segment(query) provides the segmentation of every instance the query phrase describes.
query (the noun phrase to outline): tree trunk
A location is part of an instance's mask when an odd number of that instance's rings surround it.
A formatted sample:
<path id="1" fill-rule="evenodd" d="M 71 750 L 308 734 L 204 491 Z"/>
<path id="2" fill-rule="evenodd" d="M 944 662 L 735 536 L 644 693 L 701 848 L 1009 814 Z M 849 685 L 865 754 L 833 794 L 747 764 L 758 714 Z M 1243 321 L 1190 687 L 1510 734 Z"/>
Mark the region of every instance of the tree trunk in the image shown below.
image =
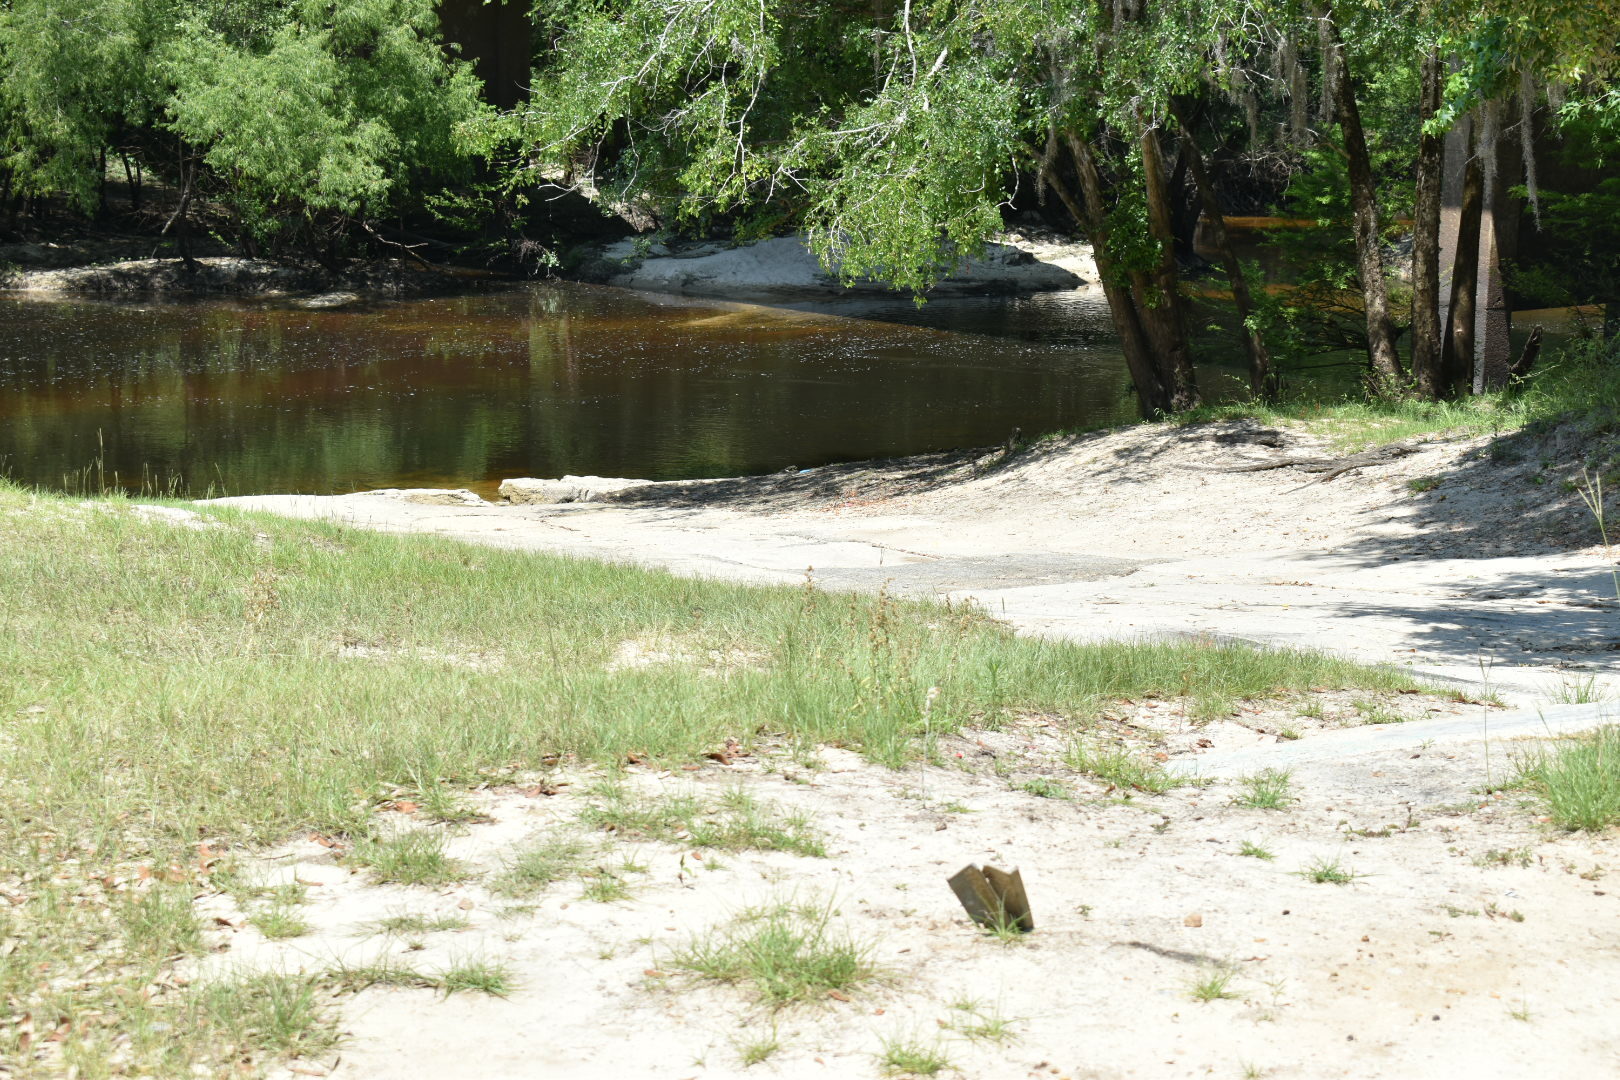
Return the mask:
<path id="1" fill-rule="evenodd" d="M 1451 277 L 1452 286 L 1443 352 L 1444 380 L 1448 388 L 1469 377 L 1473 367 L 1480 231 L 1483 202 L 1483 180 L 1481 168 L 1471 143 L 1468 162 L 1464 175 L 1458 222 L 1457 249 Z"/>
<path id="2" fill-rule="evenodd" d="M 1158 247 L 1158 258 L 1152 274 L 1153 295 L 1142 315 L 1158 350 L 1161 370 L 1168 370 L 1171 388 L 1171 408 L 1177 412 L 1197 407 L 1199 399 L 1186 329 L 1186 322 L 1176 259 L 1172 208 L 1170 203 L 1166 172 L 1156 129 L 1145 126 L 1140 140 L 1150 228 Z"/>
<path id="3" fill-rule="evenodd" d="M 1250 390 L 1258 400 L 1275 401 L 1278 391 L 1275 374 L 1271 369 L 1271 360 L 1261 332 L 1254 325 L 1254 308 L 1246 277 L 1231 245 L 1218 197 L 1204 165 L 1203 155 L 1189 121 L 1189 115 L 1180 101 L 1172 98 L 1171 111 L 1181 128 L 1181 137 L 1189 169 L 1198 192 L 1211 241 L 1218 251 L 1233 294 L 1234 302 L 1240 322 L 1243 342 L 1249 360 Z"/>
<path id="4" fill-rule="evenodd" d="M 1122 287 L 1117 269 L 1108 250 L 1109 233 L 1101 179 L 1093 151 L 1085 140 L 1071 132 L 1065 134 L 1065 140 L 1076 167 L 1085 201 L 1083 217 L 1113 321 L 1122 343 L 1122 348 L 1144 418 L 1153 419 L 1170 411 L 1171 398 L 1145 331 L 1137 307 L 1128 290 Z M 1074 212 L 1073 199 L 1064 199 Z M 1059 186 L 1060 198 L 1065 190 Z"/>
<path id="5" fill-rule="evenodd" d="M 1426 400 L 1438 400 L 1444 388 L 1439 297 L 1439 252 L 1444 136 L 1425 132 L 1420 135 L 1416 183 L 1413 259 L 1412 342 L 1411 366 L 1418 394 Z M 1420 122 L 1427 122 L 1438 110 L 1441 102 L 1442 66 L 1438 50 L 1431 50 L 1422 63 Z"/>
<path id="6" fill-rule="evenodd" d="M 1380 392 L 1394 391 L 1404 376 L 1395 343 L 1395 332 L 1390 312 L 1379 233 L 1379 210 L 1368 148 L 1341 38 L 1330 10 L 1322 16 L 1331 47 L 1326 54 L 1335 74 L 1337 113 L 1348 163 L 1354 229 L 1367 327 L 1369 361 Z"/>

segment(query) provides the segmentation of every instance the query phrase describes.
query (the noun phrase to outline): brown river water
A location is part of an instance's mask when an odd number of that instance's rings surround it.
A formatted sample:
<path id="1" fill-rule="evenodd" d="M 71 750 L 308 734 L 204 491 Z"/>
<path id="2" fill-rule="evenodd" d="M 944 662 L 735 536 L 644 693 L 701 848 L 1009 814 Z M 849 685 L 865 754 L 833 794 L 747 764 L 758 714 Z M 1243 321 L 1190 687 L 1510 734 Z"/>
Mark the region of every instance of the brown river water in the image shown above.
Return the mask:
<path id="1" fill-rule="evenodd" d="M 312 310 L 286 301 L 105 302 L 0 298 L 0 475 L 54 489 L 95 490 L 104 485 L 172 494 L 329 493 L 392 486 L 466 486 L 488 496 L 503 478 L 571 473 L 668 479 L 722 476 L 999 443 L 1016 427 L 1028 434 L 1131 417 L 1126 375 L 1102 300 L 1076 294 L 940 300 L 918 308 L 905 297 L 787 309 L 674 298 L 591 286 L 504 285 L 470 295 Z"/>

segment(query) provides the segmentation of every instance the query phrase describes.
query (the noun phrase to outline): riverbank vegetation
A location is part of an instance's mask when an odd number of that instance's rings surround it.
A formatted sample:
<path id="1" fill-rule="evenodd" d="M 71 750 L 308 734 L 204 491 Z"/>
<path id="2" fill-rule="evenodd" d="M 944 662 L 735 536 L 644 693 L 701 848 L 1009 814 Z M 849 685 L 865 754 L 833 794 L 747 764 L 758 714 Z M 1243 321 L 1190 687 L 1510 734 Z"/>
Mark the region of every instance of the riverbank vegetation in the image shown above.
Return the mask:
<path id="1" fill-rule="evenodd" d="M 1215 353 L 1246 358 L 1248 393 L 1265 402 L 1310 358 L 1351 349 L 1362 355 L 1371 395 L 1435 400 L 1500 389 L 1535 366 L 1541 335 L 1510 342 L 1513 310 L 1615 301 L 1620 284 L 1615 182 L 1605 171 L 1620 147 L 1617 2 L 1311 4 L 1074 2 L 813 4 L 786 14 L 744 0 L 480 3 L 380 0 L 351 4 L 11 0 L 0 20 L 0 231 L 38 237 L 74 214 L 100 221 L 140 218 L 188 255 L 202 233 L 252 253 L 306 253 L 331 264 L 363 254 L 535 264 L 566 258 L 567 237 L 617 219 L 620 229 L 751 238 L 797 230 L 844 276 L 871 275 L 922 295 L 947 267 L 1011 223 L 1032 222 L 1090 238 L 1141 410 L 1150 417 L 1199 405 L 1198 367 Z M 1219 281 L 1230 317 L 1220 342 L 1195 333 L 1189 276 Z"/>
<path id="2" fill-rule="evenodd" d="M 72 500 L 0 486 L 0 760 L 0 838 L 6 870 L 0 874 L 0 1061 L 41 1061 L 45 1073 L 179 1075 L 236 1061 L 250 1073 L 270 1055 L 316 1051 L 334 1038 L 315 976 L 267 973 L 187 982 L 174 965 L 209 948 L 192 898 L 229 890 L 274 933 L 293 933 L 296 883 L 281 896 L 229 878 L 230 853 L 314 834 L 378 876 L 434 882 L 458 873 L 439 846 L 406 849 L 377 823 L 388 805 L 450 824 L 468 819 L 458 793 L 473 785 L 540 784 L 558 768 L 689 762 L 752 752 L 790 760 L 821 744 L 843 745 L 895 766 L 935 754 L 938 740 L 967 725 L 990 728 L 1031 709 L 1084 733 L 1108 701 L 1154 695 L 1200 700 L 1209 708 L 1323 687 L 1409 689 L 1405 676 L 1314 654 L 1191 641 L 1087 644 L 1020 638 L 975 610 L 882 597 L 682 579 L 654 571 L 214 510 Z M 722 808 L 714 837 L 684 820 L 688 805 L 606 799 L 597 825 L 660 835 L 670 829 L 728 851 L 739 844 L 814 852 L 809 826 L 739 797 Z M 562 864 L 543 872 L 569 877 L 581 868 Z"/>

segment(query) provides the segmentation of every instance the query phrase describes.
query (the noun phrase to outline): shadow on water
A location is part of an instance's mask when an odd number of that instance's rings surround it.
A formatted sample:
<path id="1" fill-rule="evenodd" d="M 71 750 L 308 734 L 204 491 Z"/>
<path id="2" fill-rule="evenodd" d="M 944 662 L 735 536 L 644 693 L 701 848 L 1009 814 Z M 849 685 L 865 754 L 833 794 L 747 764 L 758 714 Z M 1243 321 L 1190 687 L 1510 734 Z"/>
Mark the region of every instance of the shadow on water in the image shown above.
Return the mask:
<path id="1" fill-rule="evenodd" d="M 0 458 L 14 480 L 51 487 L 94 487 L 93 472 L 130 489 L 331 492 L 386 486 L 468 486 L 487 494 L 505 477 L 573 473 L 677 479 L 733 475 L 999 443 L 1016 427 L 1028 432 L 1128 419 L 1129 388 L 1103 307 L 1038 298 L 940 301 L 919 310 L 905 298 L 785 309 L 682 299 L 583 286 L 502 287 L 458 297 L 313 310 L 286 302 L 121 303 L 0 299 Z"/>

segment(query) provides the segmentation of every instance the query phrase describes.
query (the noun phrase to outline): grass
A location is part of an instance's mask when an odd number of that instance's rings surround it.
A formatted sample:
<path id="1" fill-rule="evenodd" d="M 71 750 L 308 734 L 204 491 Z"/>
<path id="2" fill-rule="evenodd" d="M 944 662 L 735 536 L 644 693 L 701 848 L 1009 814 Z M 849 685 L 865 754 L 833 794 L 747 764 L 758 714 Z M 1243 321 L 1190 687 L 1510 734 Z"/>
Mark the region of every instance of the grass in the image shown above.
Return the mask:
<path id="1" fill-rule="evenodd" d="M 513 989 L 510 968 L 504 963 L 473 959 L 459 961 L 438 974 L 424 972 L 391 958 L 384 957 L 372 963 L 352 965 L 341 964 L 324 972 L 319 981 L 330 988 L 343 992 L 355 993 L 377 987 L 438 990 L 447 995 L 458 992 L 478 992 L 504 997 Z"/>
<path id="2" fill-rule="evenodd" d="M 383 838 L 364 837 L 357 842 L 348 858 L 357 865 L 368 868 L 375 882 L 411 885 L 443 885 L 462 880 L 466 875 L 466 869 L 444 852 L 445 838 L 441 832 L 430 830 L 414 830 L 393 837 Z"/>
<path id="3" fill-rule="evenodd" d="M 184 1018 L 174 1026 L 191 1038 L 202 1038 L 246 1051 L 248 1047 L 283 1057 L 315 1054 L 333 1047 L 338 1041 L 337 1027 L 319 997 L 317 980 L 303 976 L 268 973 L 257 973 L 205 983 L 189 998 Z"/>
<path id="4" fill-rule="evenodd" d="M 1366 876 L 1343 867 L 1337 857 L 1330 860 L 1324 857 L 1318 857 L 1295 874 L 1313 883 L 1342 885 L 1351 883 Z"/>
<path id="5" fill-rule="evenodd" d="M 1362 723 L 1368 725 L 1382 725 L 1397 724 L 1406 722 L 1406 718 L 1383 705 L 1375 702 L 1363 701 L 1352 702 L 1354 708 L 1361 714 Z"/>
<path id="6" fill-rule="evenodd" d="M 1212 969 L 1189 984 L 1189 994 L 1193 1000 L 1201 1002 L 1236 999 L 1240 996 L 1230 988 L 1237 972 L 1229 966 L 1222 965 Z"/>
<path id="7" fill-rule="evenodd" d="M 1240 778 L 1241 793 L 1234 797 L 1233 804 L 1241 808 L 1267 810 L 1282 810 L 1295 800 L 1291 792 L 1291 774 L 1286 770 L 1266 769 L 1258 773 Z"/>
<path id="8" fill-rule="evenodd" d="M 762 1063 L 780 1050 L 781 1044 L 773 1028 L 772 1034 L 738 1044 L 737 1049 L 739 1061 L 745 1068 Z"/>
<path id="9" fill-rule="evenodd" d="M 121 498 L 93 504 L 0 484 L 0 851 L 19 892 L 0 909 L 0 939 L 19 943 L 0 969 L 0 996 L 10 1011 L 70 1021 L 59 1041 L 32 1050 L 75 1062 L 84 1076 L 106 1074 L 114 1047 L 128 1073 L 216 1072 L 269 1042 L 230 1043 L 191 1033 L 147 1036 L 141 991 L 200 945 L 188 899 L 228 888 L 205 854 L 319 835 L 383 880 L 441 884 L 460 875 L 433 828 L 381 840 L 374 831 L 378 805 L 417 792 L 420 819 L 471 820 L 458 791 L 553 766 L 561 758 L 616 768 L 631 759 L 661 766 L 699 760 L 731 739 L 750 749 L 764 733 L 791 746 L 842 745 L 891 766 L 918 759 L 926 741 L 1029 709 L 1063 717 L 1079 730 L 1116 699 L 1200 693 L 1237 702 L 1329 686 L 1371 692 L 1411 686 L 1406 677 L 1311 653 L 1203 642 L 1079 643 L 1018 637 L 980 611 L 939 603 L 681 578 L 650 570 L 198 507 L 207 527 L 189 529 L 146 517 Z M 697 846 L 771 843 L 812 854 L 816 841 L 786 815 L 708 805 L 681 823 Z M 742 649 L 762 659 L 718 678 L 680 662 L 625 669 L 610 664 L 622 642 L 652 637 Z M 95 981 L 69 994 L 35 972 L 68 969 L 90 953 L 102 962 Z M 0 1025 L 0 1061 L 22 1058 L 16 1025 Z M 167 991 L 165 1009 L 183 1009 L 203 992 L 198 984 Z"/>
<path id="10" fill-rule="evenodd" d="M 250 917 L 253 924 L 266 939 L 273 940 L 280 940 L 293 938 L 306 935 L 312 927 L 298 912 L 297 908 L 286 904 L 271 904 Z"/>
<path id="11" fill-rule="evenodd" d="M 1243 841 L 1239 851 L 1240 856 L 1256 858 L 1265 861 L 1273 861 L 1276 857 L 1273 852 L 1260 845 L 1250 841 Z"/>
<path id="12" fill-rule="evenodd" d="M 442 972 L 437 978 L 437 986 L 446 996 L 459 992 L 476 992 L 505 998 L 513 989 L 510 967 L 503 962 L 494 962 L 482 960 L 463 960 Z"/>
<path id="13" fill-rule="evenodd" d="M 971 1041 L 999 1044 L 1008 1043 L 1018 1038 L 1013 1026 L 1019 1021 L 1004 1016 L 973 999 L 963 998 L 950 1004 L 952 1009 L 965 1014 L 964 1018 L 944 1025 Z"/>
<path id="14" fill-rule="evenodd" d="M 1510 390 L 1435 402 L 1401 399 L 1371 400 L 1349 397 L 1333 401 L 1306 396 L 1269 405 L 1249 401 L 1207 406 L 1177 415 L 1178 422 L 1195 423 L 1214 420 L 1253 419 L 1272 424 L 1303 423 L 1328 435 L 1346 451 L 1411 439 L 1496 434 L 1562 422 L 1595 431 L 1613 430 L 1613 402 L 1620 398 L 1620 365 L 1615 364 L 1611 346 L 1597 339 L 1572 341 L 1545 359 L 1526 381 Z"/>
<path id="15" fill-rule="evenodd" d="M 1016 785 L 1015 789 L 1043 798 L 1066 800 L 1072 798 L 1071 791 L 1061 782 L 1048 777 L 1036 777 Z"/>
<path id="16" fill-rule="evenodd" d="M 831 906 L 780 903 L 742 913 L 737 919 L 698 938 L 672 957 L 670 966 L 709 981 L 747 987 L 763 1003 L 774 1009 L 825 998 L 830 992 L 848 990 L 875 979 L 879 972 L 870 957 L 870 948 L 831 928 Z"/>
<path id="17" fill-rule="evenodd" d="M 1581 704 L 1598 703 L 1608 700 L 1610 695 L 1607 688 L 1601 684 L 1595 675 L 1583 676 L 1567 676 L 1559 681 L 1550 691 L 1550 696 L 1554 702 L 1561 704 Z"/>
<path id="18" fill-rule="evenodd" d="M 951 1068 L 951 1062 L 938 1043 L 927 1043 L 915 1038 L 898 1038 L 886 1040 L 878 1056 L 878 1065 L 885 1075 L 896 1076 L 920 1076 L 931 1077 Z"/>
<path id="19" fill-rule="evenodd" d="M 1134 754 L 1121 747 L 1101 744 L 1095 741 L 1076 739 L 1064 753 L 1064 762 L 1075 771 L 1089 775 L 1119 788 L 1137 790 L 1153 794 L 1162 794 L 1188 782 L 1184 779 L 1170 773 L 1155 762 Z"/>
<path id="20" fill-rule="evenodd" d="M 369 929 L 376 933 L 408 937 L 422 934 L 457 931 L 468 928 L 471 924 L 468 918 L 460 915 L 411 913 L 401 912 L 379 919 L 369 925 Z"/>
<path id="21" fill-rule="evenodd" d="M 777 850 L 805 856 L 825 857 L 825 847 L 805 815 L 784 812 L 768 802 L 761 802 L 738 787 L 729 789 L 716 796 L 701 794 L 639 796 L 622 785 L 609 783 L 594 790 L 599 802 L 581 815 L 583 823 L 624 836 L 678 843 L 686 846 L 735 852 L 746 850 Z"/>
<path id="22" fill-rule="evenodd" d="M 1620 824 L 1620 726 L 1608 726 L 1562 742 L 1553 748 L 1529 755 L 1519 760 L 1517 783 L 1534 791 L 1546 802 L 1548 813 L 1557 827 L 1570 831 L 1601 831 Z"/>
<path id="23" fill-rule="evenodd" d="M 489 891 L 498 896 L 509 898 L 522 898 L 534 895 L 558 881 L 572 876 L 578 872 L 581 860 L 587 851 L 587 846 L 577 837 L 561 835 L 547 838 L 520 848 L 488 885 Z"/>

